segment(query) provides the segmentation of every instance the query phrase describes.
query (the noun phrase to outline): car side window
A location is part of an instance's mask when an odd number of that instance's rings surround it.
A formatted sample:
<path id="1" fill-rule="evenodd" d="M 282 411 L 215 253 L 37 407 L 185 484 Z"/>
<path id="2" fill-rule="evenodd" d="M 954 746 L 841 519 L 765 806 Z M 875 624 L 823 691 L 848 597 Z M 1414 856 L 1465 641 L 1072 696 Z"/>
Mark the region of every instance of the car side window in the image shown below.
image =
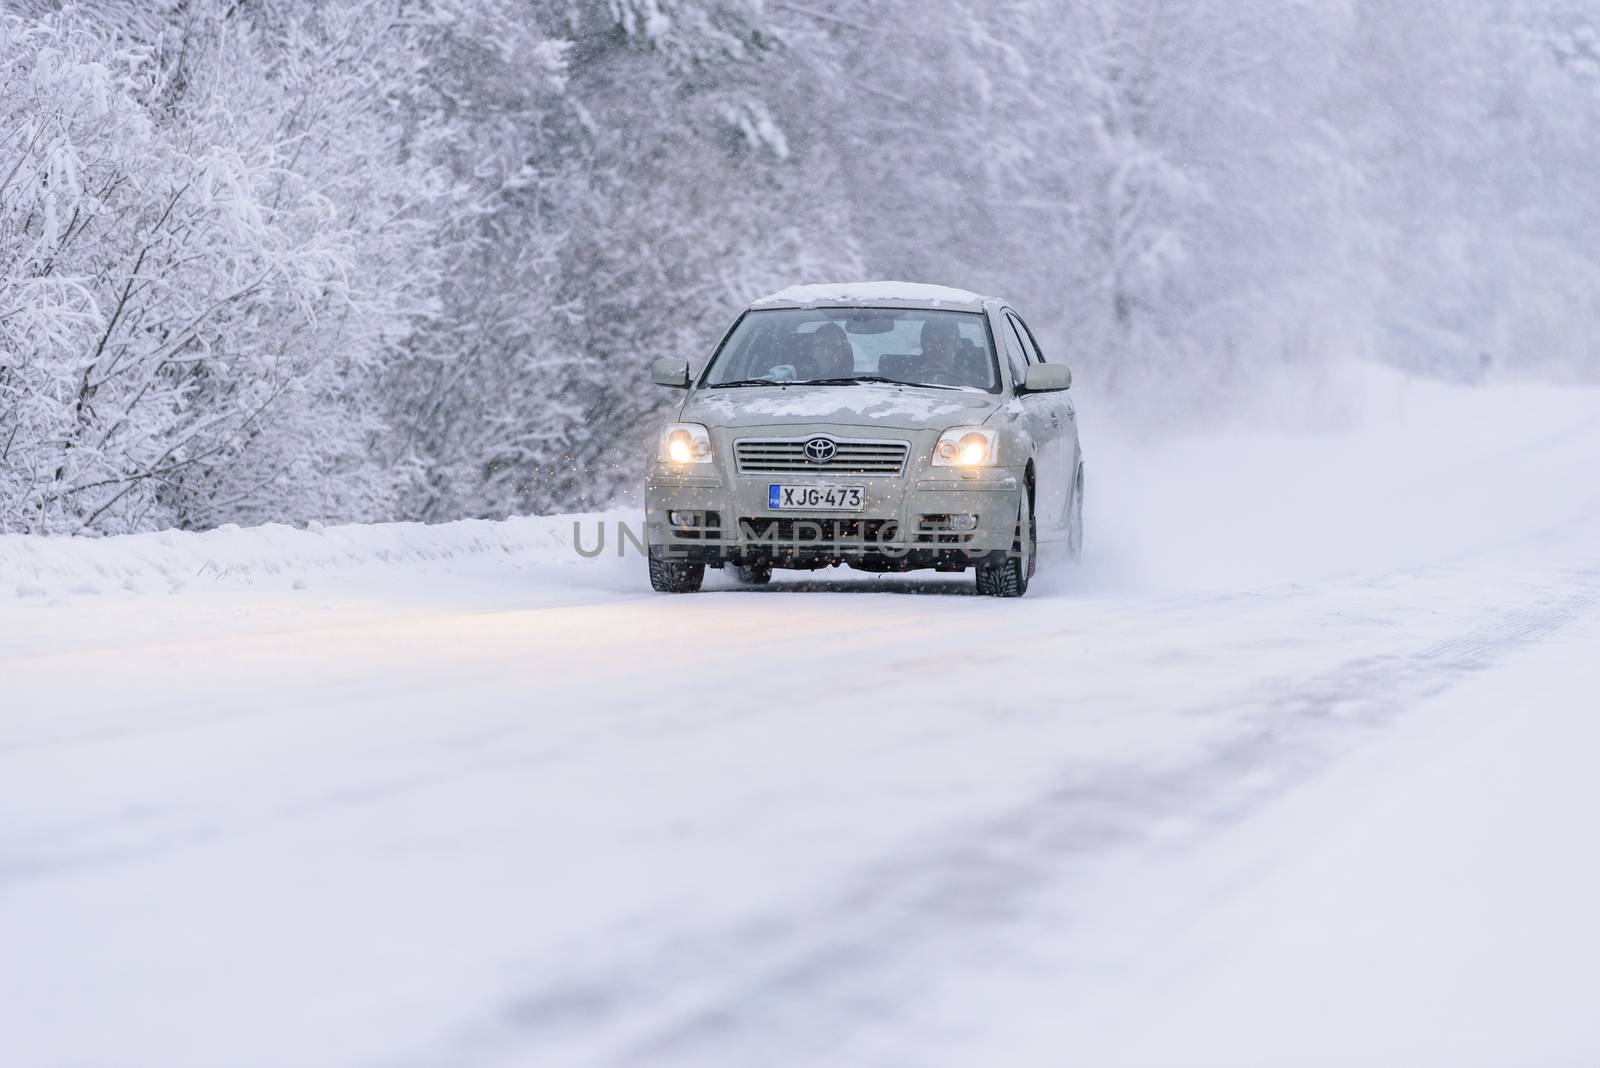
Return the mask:
<path id="1" fill-rule="evenodd" d="M 1020 387 L 1025 378 L 1027 365 L 1026 352 L 1007 316 L 1002 331 L 1004 345 L 1014 387 Z"/>
<path id="2" fill-rule="evenodd" d="M 1006 316 L 1012 328 L 1018 335 L 1029 363 L 1045 363 L 1044 358 L 1027 326 L 1015 313 L 1007 311 Z"/>

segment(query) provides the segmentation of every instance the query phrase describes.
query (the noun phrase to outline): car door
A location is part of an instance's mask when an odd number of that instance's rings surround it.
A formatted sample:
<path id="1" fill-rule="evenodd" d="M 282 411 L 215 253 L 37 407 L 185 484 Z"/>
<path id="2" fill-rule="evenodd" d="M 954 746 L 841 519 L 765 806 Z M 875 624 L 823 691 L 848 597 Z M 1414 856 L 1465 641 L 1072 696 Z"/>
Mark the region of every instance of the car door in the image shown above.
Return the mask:
<path id="1" fill-rule="evenodd" d="M 1060 439 L 1060 415 L 1052 393 L 1019 393 L 1016 398 L 1025 412 L 1024 423 L 1035 444 L 1035 514 L 1041 528 L 1053 528 L 1061 525 L 1066 496 L 1063 485 Z M 1031 365 L 1024 331 L 1014 313 L 1007 309 L 1002 312 L 1002 333 L 1015 387 L 1020 388 L 1027 367 Z"/>
<path id="2" fill-rule="evenodd" d="M 1069 392 L 1062 391 L 1050 394 L 1058 419 L 1057 427 L 1062 477 L 1060 485 L 1065 495 L 1060 519 L 1064 524 L 1069 518 L 1067 511 L 1071 506 L 1072 488 L 1076 473 L 1081 463 L 1080 444 L 1074 403 Z M 1033 362 L 1046 363 L 1045 355 L 1025 322 L 1013 312 L 1026 353 Z"/>

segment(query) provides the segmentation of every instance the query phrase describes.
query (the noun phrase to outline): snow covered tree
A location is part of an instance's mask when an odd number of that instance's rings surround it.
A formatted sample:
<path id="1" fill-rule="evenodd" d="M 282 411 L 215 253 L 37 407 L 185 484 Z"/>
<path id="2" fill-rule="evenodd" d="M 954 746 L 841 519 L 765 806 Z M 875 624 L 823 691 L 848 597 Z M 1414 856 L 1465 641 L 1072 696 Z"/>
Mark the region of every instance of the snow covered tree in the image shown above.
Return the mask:
<path id="1" fill-rule="evenodd" d="M 195 3 L 177 28 L 147 19 L 152 40 L 129 42 L 126 28 L 65 12 L 6 25 L 7 96 L 0 113 L 13 136 L 7 168 L 14 176 L 3 204 L 7 286 L 35 309 L 24 328 L 7 331 L 4 390 L 17 417 L 9 428 L 7 525 L 31 529 L 109 531 L 160 525 L 209 526 L 221 521 L 387 512 L 382 473 L 359 462 L 372 429 L 361 401 L 362 375 L 405 322 L 394 318 L 406 280 L 377 272 L 367 250 L 383 236 L 383 184 L 362 183 L 374 162 L 394 176 L 381 125 L 347 121 L 364 87 L 337 76 L 337 62 L 294 76 L 308 40 L 346 48 L 331 25 L 269 42 L 263 27 L 231 5 Z M 39 301 L 53 291 L 77 296 L 48 332 L 37 329 Z"/>
<path id="2" fill-rule="evenodd" d="M 1600 206 L 1587 187 L 1600 158 L 1600 20 L 1579 0 L 1319 4 L 1308 0 L 242 0 L 20 0 L 0 12 L 0 530 L 95 532 L 282 519 L 447 518 L 593 507 L 628 497 L 643 468 L 652 420 L 671 399 L 644 383 L 656 355 L 702 356 L 744 300 L 792 282 L 891 275 L 1001 292 L 1020 302 L 1052 356 L 1070 361 L 1136 419 L 1205 418 L 1279 375 L 1305 376 L 1352 354 L 1457 376 L 1494 369 L 1568 377 L 1600 375 L 1600 353 L 1587 328 L 1600 298 Z"/>
<path id="3" fill-rule="evenodd" d="M 762 83 L 785 49 L 755 3 L 621 3 L 563 7 L 530 24 L 527 31 L 565 42 L 559 97 L 524 79 L 521 120 L 497 131 L 479 130 L 475 116 L 457 122 L 452 155 L 478 159 L 472 136 L 486 136 L 496 156 L 517 166 L 486 168 L 488 188 L 457 193 L 453 200 L 485 206 L 462 230 L 459 290 L 414 364 L 420 385 L 403 404 L 404 442 L 420 473 L 407 509 L 427 517 L 584 507 L 607 503 L 638 480 L 646 454 L 646 418 L 664 399 L 642 385 L 650 359 L 663 354 L 699 355 L 743 300 L 793 280 L 796 272 L 829 272 L 853 265 L 850 246 L 825 234 L 830 209 L 805 199 L 805 169 L 761 94 Z M 457 68 L 464 85 L 502 76 L 493 58 Z"/>
<path id="4" fill-rule="evenodd" d="M 223 462 L 258 422 L 277 391 L 256 374 L 232 375 L 235 362 L 272 361 L 256 323 L 308 303 L 342 271 L 339 251 L 323 238 L 296 243 L 276 228 L 262 197 L 267 165 L 159 122 L 155 111 L 170 86 L 167 71 L 147 53 L 115 49 L 94 28 L 59 15 L 24 29 L 14 19 L 6 25 L 7 96 L 0 114 L 11 133 L 3 242 L 8 296 L 18 297 L 18 325 L 5 336 L 5 391 L 13 417 L 6 460 L 21 489 L 8 504 L 6 524 L 41 529 L 125 529 L 146 523 L 182 521 L 184 480 L 196 467 Z M 71 314 L 57 317 L 55 330 L 40 330 L 40 298 L 54 289 L 79 294 Z M 227 394 L 227 407 L 196 402 L 207 393 Z"/>

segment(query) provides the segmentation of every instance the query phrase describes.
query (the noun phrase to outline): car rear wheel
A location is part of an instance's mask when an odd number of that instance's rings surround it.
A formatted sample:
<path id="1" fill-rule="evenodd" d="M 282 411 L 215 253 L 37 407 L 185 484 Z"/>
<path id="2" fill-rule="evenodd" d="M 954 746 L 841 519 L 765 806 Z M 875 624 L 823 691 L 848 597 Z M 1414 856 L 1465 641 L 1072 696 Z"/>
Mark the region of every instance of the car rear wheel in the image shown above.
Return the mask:
<path id="1" fill-rule="evenodd" d="M 1019 515 L 1012 550 L 997 560 L 986 561 L 978 566 L 976 573 L 977 592 L 981 595 L 1011 598 L 1020 597 L 1025 594 L 1034 570 L 1037 551 L 1037 528 L 1028 497 L 1024 494 L 1019 505 Z"/>
<path id="2" fill-rule="evenodd" d="M 1083 546 L 1084 473 L 1082 465 L 1080 464 L 1074 486 L 1068 532 L 1067 545 L 1068 557 L 1075 562 L 1080 559 Z"/>
<path id="3" fill-rule="evenodd" d="M 704 563 L 661 559 L 652 554 L 648 560 L 649 573 L 652 589 L 657 592 L 676 593 L 687 593 L 700 591 L 703 583 L 705 571 Z"/>

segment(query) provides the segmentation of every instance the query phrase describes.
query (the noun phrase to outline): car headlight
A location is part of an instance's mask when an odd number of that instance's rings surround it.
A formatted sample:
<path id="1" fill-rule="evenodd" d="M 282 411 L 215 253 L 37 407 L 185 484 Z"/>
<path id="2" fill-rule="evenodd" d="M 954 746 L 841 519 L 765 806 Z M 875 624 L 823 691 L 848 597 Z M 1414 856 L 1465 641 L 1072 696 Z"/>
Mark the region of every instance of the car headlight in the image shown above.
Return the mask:
<path id="1" fill-rule="evenodd" d="M 993 466 L 996 462 L 996 432 L 991 429 L 976 427 L 961 427 L 947 430 L 941 435 L 934 449 L 931 462 L 933 466 L 973 467 L 980 466 Z"/>
<path id="2" fill-rule="evenodd" d="M 672 423 L 663 428 L 659 442 L 658 459 L 663 462 L 682 463 L 709 463 L 712 458 L 712 445 L 709 432 L 704 425 L 692 423 Z"/>

